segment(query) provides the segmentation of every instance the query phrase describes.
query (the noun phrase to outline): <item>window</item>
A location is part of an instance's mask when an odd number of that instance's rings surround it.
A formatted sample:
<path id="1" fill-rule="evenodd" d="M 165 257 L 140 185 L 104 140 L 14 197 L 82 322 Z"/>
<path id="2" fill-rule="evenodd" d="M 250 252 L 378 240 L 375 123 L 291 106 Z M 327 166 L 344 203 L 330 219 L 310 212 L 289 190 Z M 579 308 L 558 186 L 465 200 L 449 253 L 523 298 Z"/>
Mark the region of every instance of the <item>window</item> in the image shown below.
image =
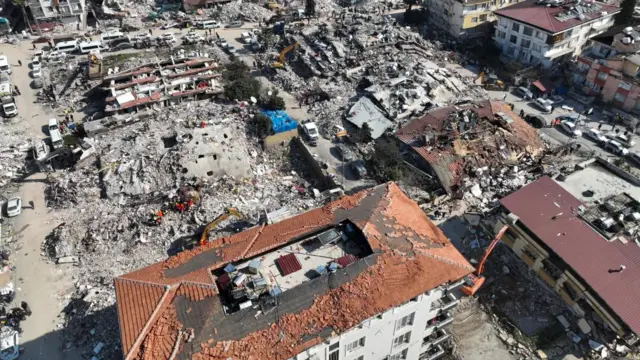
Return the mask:
<path id="1" fill-rule="evenodd" d="M 516 50 L 513 46 L 509 46 L 507 49 L 507 53 L 508 55 L 512 56 L 514 55 Z"/>
<path id="2" fill-rule="evenodd" d="M 471 23 L 476 23 L 478 22 L 478 18 L 476 17 L 472 17 L 471 19 Z"/>
<path id="3" fill-rule="evenodd" d="M 405 344 L 409 343 L 411 334 L 411 331 L 410 331 L 406 333 L 395 338 L 394 338 L 393 342 L 392 347 L 395 348 L 403 344 Z"/>
<path id="4" fill-rule="evenodd" d="M 523 34 L 528 36 L 532 36 L 533 32 L 533 29 L 529 27 L 525 26 L 523 30 Z"/>
<path id="5" fill-rule="evenodd" d="M 507 26 L 507 22 L 506 19 L 502 18 L 500 18 L 498 22 L 500 26 L 504 26 L 505 27 Z"/>
<path id="6" fill-rule="evenodd" d="M 357 358 L 354 360 L 364 360 L 364 355 L 362 355 Z"/>
<path id="7" fill-rule="evenodd" d="M 360 348 L 365 346 L 365 337 L 363 337 L 346 345 L 346 353 L 350 353 L 355 351 L 359 349 Z"/>
<path id="8" fill-rule="evenodd" d="M 517 23 L 513 23 L 512 28 L 513 31 L 518 32 L 519 32 L 519 27 L 521 26 Z"/>
<path id="9" fill-rule="evenodd" d="M 599 72 L 597 76 L 598 79 L 601 80 L 606 80 L 608 78 L 608 74 L 603 72 Z"/>
<path id="10" fill-rule="evenodd" d="M 332 344 L 329 347 L 329 355 L 328 359 L 331 360 L 339 360 L 339 342 Z"/>
<path id="11" fill-rule="evenodd" d="M 527 49 L 530 47 L 531 43 L 531 42 L 532 41 L 528 40 L 523 39 L 521 42 L 521 47 Z"/>
<path id="12" fill-rule="evenodd" d="M 538 31 L 535 32 L 535 37 L 541 40 L 545 41 L 547 36 L 547 35 L 542 32 Z"/>
<path id="13" fill-rule="evenodd" d="M 542 48 L 541 45 L 537 44 L 533 43 L 535 44 L 532 44 L 532 50 L 537 52 L 541 52 Z"/>
<path id="14" fill-rule="evenodd" d="M 506 33 L 498 30 L 496 32 L 498 40 L 499 39 L 505 39 L 506 37 Z"/>
<path id="15" fill-rule="evenodd" d="M 486 21 L 487 19 L 487 15 L 485 14 L 479 16 L 479 21 Z"/>
<path id="16" fill-rule="evenodd" d="M 565 39 L 571 36 L 573 32 L 573 29 L 571 29 L 567 30 L 564 34 L 564 37 L 563 38 Z"/>
<path id="17" fill-rule="evenodd" d="M 396 321 L 396 331 L 405 327 L 413 325 L 414 318 L 415 314 L 415 312 L 414 312 Z"/>
<path id="18" fill-rule="evenodd" d="M 407 359 L 408 349 L 405 349 L 400 352 L 391 356 L 389 359 L 390 360 L 403 360 Z"/>
<path id="19" fill-rule="evenodd" d="M 622 103 L 626 100 L 626 96 L 623 95 L 619 93 L 616 93 L 614 96 L 614 100 Z"/>
<path id="20" fill-rule="evenodd" d="M 517 42 L 517 36 L 513 35 L 511 35 L 510 38 L 510 42 L 514 44 L 518 43 Z"/>
<path id="21" fill-rule="evenodd" d="M 623 82 L 621 82 L 618 87 L 628 91 L 631 90 L 632 86 L 633 85 Z"/>

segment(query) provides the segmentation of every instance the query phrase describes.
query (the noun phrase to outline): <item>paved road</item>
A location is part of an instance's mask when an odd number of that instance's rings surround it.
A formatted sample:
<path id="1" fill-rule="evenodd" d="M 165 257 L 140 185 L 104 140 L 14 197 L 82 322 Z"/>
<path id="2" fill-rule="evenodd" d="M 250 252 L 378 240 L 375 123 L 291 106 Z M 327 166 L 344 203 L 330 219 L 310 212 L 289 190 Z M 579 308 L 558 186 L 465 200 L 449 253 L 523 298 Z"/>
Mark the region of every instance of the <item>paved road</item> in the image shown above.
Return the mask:
<path id="1" fill-rule="evenodd" d="M 615 158 L 615 155 L 606 151 L 584 135 L 589 128 L 597 128 L 601 121 L 599 113 L 595 113 L 589 116 L 581 116 L 581 124 L 580 129 L 583 133 L 583 136 L 579 138 L 572 138 L 559 127 L 551 128 L 543 128 L 538 130 L 539 134 L 543 137 L 554 140 L 558 143 L 563 144 L 574 141 L 589 151 L 593 151 L 597 155 L 606 158 Z M 527 114 L 534 114 L 539 115 L 546 119 L 549 123 L 554 119 L 562 115 L 573 115 L 577 116 L 579 112 L 566 110 L 558 107 L 550 114 L 543 113 L 538 109 L 531 106 L 531 102 L 525 101 L 509 92 L 495 91 L 487 91 L 492 99 L 503 100 L 504 95 L 507 94 L 505 102 L 514 104 L 514 112 L 519 113 L 521 109 Z M 566 99 L 564 103 L 572 107 L 578 111 L 583 111 L 584 107 L 571 99 Z M 612 126 L 604 121 L 601 130 L 604 134 L 611 132 Z M 640 151 L 640 143 L 633 145 L 631 151 Z"/>
<path id="2" fill-rule="evenodd" d="M 55 218 L 55 214 L 48 212 L 45 207 L 43 174 L 36 174 L 23 183 L 9 195 L 20 195 L 24 204 L 34 200 L 36 210 L 24 209 L 21 215 L 8 221 L 13 223 L 13 230 L 25 229 L 20 234 L 21 250 L 13 254 L 18 291 L 16 301 L 27 301 L 34 314 L 21 324 L 24 332 L 21 338 L 21 345 L 25 347 L 22 358 L 36 360 L 75 360 L 81 357 L 72 350 L 62 352 L 63 344 L 57 332 L 58 315 L 61 309 L 58 297 L 71 294 L 73 290 L 73 281 L 63 268 L 47 263 L 41 255 L 41 244 L 45 237 L 58 222 Z M 25 142 L 46 137 L 43 128 L 46 124 L 47 119 L 52 117 L 50 110 L 45 110 L 37 103 L 35 90 L 30 89 L 31 78 L 29 64 L 32 52 L 30 43 L 25 42 L 18 45 L 0 44 L 0 53 L 6 54 L 13 68 L 12 81 L 21 91 L 22 95 L 16 98 L 19 115 L 11 119 L 12 123 L 20 122 L 26 132 Z M 18 59 L 22 61 L 23 67 L 17 66 Z"/>

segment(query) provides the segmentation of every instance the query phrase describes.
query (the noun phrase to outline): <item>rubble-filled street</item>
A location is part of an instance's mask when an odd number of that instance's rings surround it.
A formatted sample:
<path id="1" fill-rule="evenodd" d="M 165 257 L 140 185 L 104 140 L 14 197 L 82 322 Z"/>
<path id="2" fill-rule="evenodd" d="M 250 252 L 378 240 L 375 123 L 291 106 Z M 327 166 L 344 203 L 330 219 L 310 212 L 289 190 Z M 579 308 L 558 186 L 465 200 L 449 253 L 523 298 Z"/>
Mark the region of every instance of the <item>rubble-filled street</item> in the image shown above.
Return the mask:
<path id="1" fill-rule="evenodd" d="M 211 1 L 74 3 L 53 11 L 29 1 L 28 12 L 9 5 L 5 17 L 17 11 L 28 23 L 10 29 L 0 43 L 0 93 L 3 121 L 0 125 L 0 188 L 2 192 L 2 220 L 0 224 L 0 359 L 262 359 L 266 358 L 435 360 L 588 359 L 637 358 L 639 310 L 629 301 L 639 275 L 640 183 L 635 139 L 638 119 L 610 114 L 611 106 L 567 90 L 564 82 L 549 93 L 541 81 L 545 72 L 507 74 L 507 68 L 487 60 L 494 47 L 483 48 L 438 31 L 426 6 L 405 2 L 315 0 L 280 2 L 219 2 Z M 554 62 L 553 81 L 566 79 L 554 70 L 567 67 Z M 393 294 L 382 286 L 404 285 Z M 602 262 L 589 256 L 602 253 Z"/>

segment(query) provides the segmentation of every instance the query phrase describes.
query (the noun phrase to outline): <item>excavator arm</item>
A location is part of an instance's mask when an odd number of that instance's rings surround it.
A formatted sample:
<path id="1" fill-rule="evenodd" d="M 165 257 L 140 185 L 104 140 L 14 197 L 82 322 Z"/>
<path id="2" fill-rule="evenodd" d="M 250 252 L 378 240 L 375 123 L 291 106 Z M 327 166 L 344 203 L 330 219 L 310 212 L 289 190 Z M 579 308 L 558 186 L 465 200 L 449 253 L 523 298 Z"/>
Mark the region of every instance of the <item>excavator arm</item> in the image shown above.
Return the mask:
<path id="1" fill-rule="evenodd" d="M 479 289 L 485 281 L 485 277 L 481 276 L 482 272 L 483 272 L 485 263 L 487 259 L 508 228 L 508 225 L 504 225 L 498 232 L 494 238 L 485 250 L 484 254 L 476 269 L 476 270 L 473 274 L 469 275 L 469 279 L 472 285 L 466 285 L 462 286 L 461 291 L 464 295 L 470 296 L 474 295 Z"/>
<path id="2" fill-rule="evenodd" d="M 199 245 L 201 246 L 207 243 L 208 235 L 209 231 L 217 226 L 221 222 L 231 216 L 234 216 L 241 219 L 243 216 L 237 209 L 233 208 L 226 208 L 224 212 L 209 223 L 205 227 L 202 233 L 199 241 Z"/>
<path id="3" fill-rule="evenodd" d="M 284 48 L 280 53 L 278 59 L 278 61 L 273 64 L 272 63 L 272 67 L 282 68 L 284 66 L 285 62 L 285 57 L 287 53 L 294 49 L 296 49 L 299 47 L 299 43 L 297 40 L 296 42 Z"/>

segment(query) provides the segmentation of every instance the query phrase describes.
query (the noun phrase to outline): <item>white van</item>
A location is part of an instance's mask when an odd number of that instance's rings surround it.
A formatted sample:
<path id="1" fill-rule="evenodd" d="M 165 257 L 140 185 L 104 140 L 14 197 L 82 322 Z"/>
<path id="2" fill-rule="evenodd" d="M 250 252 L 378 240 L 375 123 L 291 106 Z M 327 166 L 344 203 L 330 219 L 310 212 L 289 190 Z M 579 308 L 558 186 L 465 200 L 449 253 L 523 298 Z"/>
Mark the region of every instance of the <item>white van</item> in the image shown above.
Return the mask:
<path id="1" fill-rule="evenodd" d="M 48 129 L 50 133 L 54 130 L 58 130 L 59 132 L 59 124 L 56 118 L 53 118 L 48 120 Z"/>
<path id="2" fill-rule="evenodd" d="M 211 20 L 204 20 L 206 21 L 201 21 L 196 24 L 197 27 L 201 29 L 207 29 L 218 28 L 221 26 L 220 25 L 217 21 Z"/>
<path id="3" fill-rule="evenodd" d="M 93 51 L 96 50 L 101 50 L 102 48 L 102 43 L 98 41 L 92 41 L 90 42 L 83 42 L 79 44 L 79 48 L 81 53 L 84 54 L 88 54 Z"/>
<path id="4" fill-rule="evenodd" d="M 2 73 L 11 74 L 12 72 L 11 67 L 8 61 L 8 57 L 3 55 L 4 56 L 0 56 L 0 73 Z"/>
<path id="5" fill-rule="evenodd" d="M 72 40 L 74 41 L 69 41 L 57 43 L 56 45 L 56 49 L 58 52 L 65 53 L 71 53 L 75 52 L 78 48 L 78 41 L 76 40 Z"/>
<path id="6" fill-rule="evenodd" d="M 117 31 L 115 32 L 109 32 L 105 33 L 100 36 L 100 40 L 103 46 L 107 46 L 108 45 L 110 41 L 117 39 L 124 36 L 123 32 Z"/>

